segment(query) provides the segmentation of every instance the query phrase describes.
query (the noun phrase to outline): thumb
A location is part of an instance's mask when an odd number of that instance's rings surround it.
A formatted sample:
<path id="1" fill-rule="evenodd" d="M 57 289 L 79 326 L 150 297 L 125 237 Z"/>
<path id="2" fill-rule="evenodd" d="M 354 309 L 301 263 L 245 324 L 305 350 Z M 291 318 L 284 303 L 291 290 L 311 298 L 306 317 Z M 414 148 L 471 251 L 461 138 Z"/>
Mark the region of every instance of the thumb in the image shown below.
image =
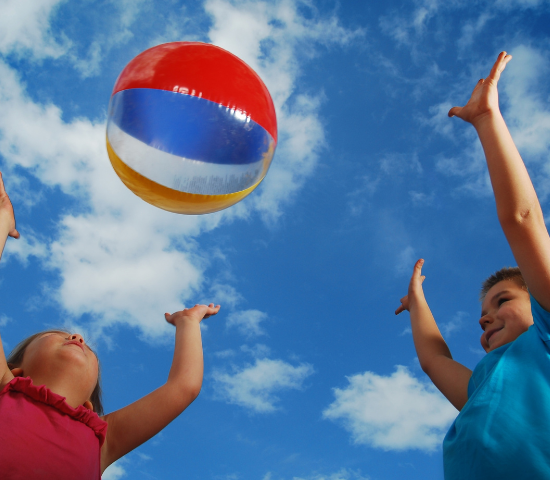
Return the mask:
<path id="1" fill-rule="evenodd" d="M 458 107 L 456 106 L 450 109 L 448 113 L 448 117 L 460 116 L 459 115 L 462 109 L 462 107 Z"/>

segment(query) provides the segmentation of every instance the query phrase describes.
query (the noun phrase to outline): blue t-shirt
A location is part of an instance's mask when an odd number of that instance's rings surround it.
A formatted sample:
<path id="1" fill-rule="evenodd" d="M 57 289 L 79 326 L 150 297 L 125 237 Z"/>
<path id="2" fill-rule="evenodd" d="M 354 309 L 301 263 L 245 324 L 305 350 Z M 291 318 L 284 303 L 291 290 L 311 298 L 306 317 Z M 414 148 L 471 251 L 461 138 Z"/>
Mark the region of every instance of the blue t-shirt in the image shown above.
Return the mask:
<path id="1" fill-rule="evenodd" d="M 550 315 L 531 296 L 531 309 L 533 314 L 534 324 L 514 341 L 502 346 L 487 354 L 475 368 L 468 386 L 468 401 L 452 425 L 443 442 L 445 480 L 487 480 L 550 479 Z"/>

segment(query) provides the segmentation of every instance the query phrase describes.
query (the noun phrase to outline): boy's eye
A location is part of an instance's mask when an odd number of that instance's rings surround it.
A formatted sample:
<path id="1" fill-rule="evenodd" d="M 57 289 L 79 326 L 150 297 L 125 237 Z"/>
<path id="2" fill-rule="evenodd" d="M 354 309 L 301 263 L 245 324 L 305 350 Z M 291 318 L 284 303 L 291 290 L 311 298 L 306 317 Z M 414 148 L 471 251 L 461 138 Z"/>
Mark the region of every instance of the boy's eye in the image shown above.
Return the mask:
<path id="1" fill-rule="evenodd" d="M 498 301 L 498 306 L 500 306 L 504 303 L 510 299 L 504 298 L 500 298 Z"/>

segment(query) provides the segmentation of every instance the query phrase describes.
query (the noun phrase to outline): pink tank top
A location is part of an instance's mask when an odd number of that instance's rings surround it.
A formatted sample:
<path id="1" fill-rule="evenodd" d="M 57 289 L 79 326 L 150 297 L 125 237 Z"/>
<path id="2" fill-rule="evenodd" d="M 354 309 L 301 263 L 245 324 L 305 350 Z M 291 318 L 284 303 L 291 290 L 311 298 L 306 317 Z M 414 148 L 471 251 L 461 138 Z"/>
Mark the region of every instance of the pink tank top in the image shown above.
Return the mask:
<path id="1" fill-rule="evenodd" d="M 75 409 L 67 404 L 64 397 L 54 393 L 44 386 L 34 386 L 31 379 L 27 377 L 16 377 L 0 391 L 0 477 L 4 480 L 28 480 L 33 479 L 50 480 L 97 480 L 101 479 L 100 464 L 100 450 L 105 438 L 108 424 L 82 405 Z"/>

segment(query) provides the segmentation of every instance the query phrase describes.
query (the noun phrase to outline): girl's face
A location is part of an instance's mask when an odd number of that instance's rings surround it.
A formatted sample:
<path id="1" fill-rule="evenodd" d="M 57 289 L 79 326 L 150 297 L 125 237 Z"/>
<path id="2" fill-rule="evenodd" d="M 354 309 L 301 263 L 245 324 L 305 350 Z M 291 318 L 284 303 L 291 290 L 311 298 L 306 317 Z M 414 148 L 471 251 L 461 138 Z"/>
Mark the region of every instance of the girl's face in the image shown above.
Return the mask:
<path id="1" fill-rule="evenodd" d="M 20 367 L 24 376 L 30 376 L 35 385 L 50 385 L 60 381 L 69 375 L 71 380 L 71 387 L 89 399 L 97 383 L 99 370 L 97 357 L 87 345 L 82 336 L 78 334 L 69 334 L 65 332 L 48 332 L 35 339 L 27 346 Z"/>

